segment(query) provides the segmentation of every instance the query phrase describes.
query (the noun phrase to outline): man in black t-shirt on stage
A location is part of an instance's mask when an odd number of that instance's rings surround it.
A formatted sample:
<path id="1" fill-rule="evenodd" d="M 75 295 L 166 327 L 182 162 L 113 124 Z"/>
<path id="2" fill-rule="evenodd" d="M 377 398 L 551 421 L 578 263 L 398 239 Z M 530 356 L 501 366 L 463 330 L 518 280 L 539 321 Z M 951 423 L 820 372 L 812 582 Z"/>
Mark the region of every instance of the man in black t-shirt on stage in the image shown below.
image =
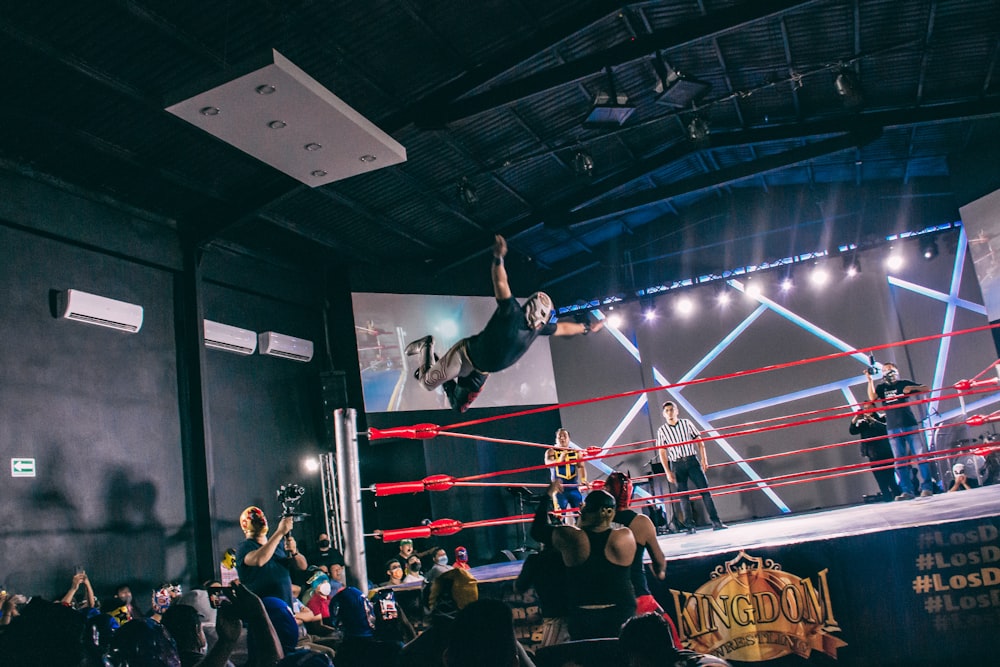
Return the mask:
<path id="1" fill-rule="evenodd" d="M 408 356 L 418 356 L 418 366 L 414 375 L 429 392 L 442 385 L 453 410 L 464 412 L 481 391 L 489 374 L 506 369 L 516 363 L 539 335 L 553 335 L 562 336 L 583 335 L 603 329 L 603 323 L 550 322 L 554 309 L 551 298 L 543 292 L 536 292 L 521 305 L 512 297 L 504 264 L 507 247 L 505 239 L 499 235 L 495 235 L 491 276 L 498 307 L 481 333 L 460 340 L 439 359 L 433 352 L 434 338 L 429 335 L 409 343 L 405 351 Z"/>
<path id="2" fill-rule="evenodd" d="M 880 401 L 886 410 L 886 425 L 890 443 L 896 461 L 895 468 L 901 492 L 895 500 L 908 500 L 914 498 L 916 490 L 913 486 L 910 470 L 912 465 L 916 462 L 920 477 L 920 496 L 927 497 L 932 496 L 934 487 L 929 463 L 911 459 L 902 461 L 897 460 L 908 455 L 927 454 L 927 444 L 923 434 L 919 432 L 919 423 L 910 406 L 904 405 L 913 399 L 912 394 L 929 391 L 928 387 L 909 380 L 900 379 L 895 363 L 883 363 L 882 370 L 884 381 L 875 386 L 872 373 L 866 373 L 868 384 L 867 393 L 870 401 Z"/>

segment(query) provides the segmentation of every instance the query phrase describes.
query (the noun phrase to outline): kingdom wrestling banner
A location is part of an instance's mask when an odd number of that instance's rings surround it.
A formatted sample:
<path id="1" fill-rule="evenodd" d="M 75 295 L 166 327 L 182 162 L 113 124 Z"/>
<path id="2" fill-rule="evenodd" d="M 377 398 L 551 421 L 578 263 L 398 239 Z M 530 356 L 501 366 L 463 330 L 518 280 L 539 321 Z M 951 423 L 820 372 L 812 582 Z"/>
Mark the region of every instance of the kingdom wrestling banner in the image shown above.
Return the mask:
<path id="1" fill-rule="evenodd" d="M 665 581 L 646 576 L 655 596 L 675 622 L 685 647 L 724 658 L 737 667 L 784 667 L 794 665 L 825 665 L 843 667 L 918 667 L 966 660 L 989 661 L 986 643 L 976 639 L 1000 625 L 1000 516 L 761 548 L 750 548 L 712 555 L 672 560 L 669 539 L 661 542 L 669 558 Z M 518 637 L 527 648 L 534 648 L 541 639 L 542 622 L 535 593 L 515 594 L 510 579 L 479 583 L 480 596 L 506 600 L 513 608 Z"/>
<path id="2" fill-rule="evenodd" d="M 673 561 L 669 560 L 666 581 L 650 580 L 659 601 L 675 620 L 685 647 L 727 659 L 735 665 L 765 664 L 769 667 L 808 664 L 847 665 L 925 665 L 983 654 L 968 637 L 971 630 L 1000 627 L 1000 532 L 995 518 L 867 534 Z"/>

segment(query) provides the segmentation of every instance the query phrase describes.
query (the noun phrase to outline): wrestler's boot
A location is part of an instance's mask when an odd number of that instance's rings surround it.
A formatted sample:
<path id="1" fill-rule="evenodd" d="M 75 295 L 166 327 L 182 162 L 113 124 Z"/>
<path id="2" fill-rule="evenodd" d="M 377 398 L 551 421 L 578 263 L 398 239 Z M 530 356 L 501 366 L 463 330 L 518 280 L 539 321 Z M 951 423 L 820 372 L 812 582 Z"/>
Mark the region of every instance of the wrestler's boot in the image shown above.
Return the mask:
<path id="1" fill-rule="evenodd" d="M 453 410 L 464 413 L 478 396 L 489 374 L 473 370 L 469 375 L 460 377 L 455 381 L 445 382 L 442 386 L 449 400 L 450 405 Z"/>
<path id="2" fill-rule="evenodd" d="M 409 343 L 405 349 L 405 355 L 410 356 L 419 355 L 419 364 L 413 373 L 416 379 L 421 380 L 434 361 L 435 357 L 433 351 L 434 343 L 433 336 L 429 335 Z"/>

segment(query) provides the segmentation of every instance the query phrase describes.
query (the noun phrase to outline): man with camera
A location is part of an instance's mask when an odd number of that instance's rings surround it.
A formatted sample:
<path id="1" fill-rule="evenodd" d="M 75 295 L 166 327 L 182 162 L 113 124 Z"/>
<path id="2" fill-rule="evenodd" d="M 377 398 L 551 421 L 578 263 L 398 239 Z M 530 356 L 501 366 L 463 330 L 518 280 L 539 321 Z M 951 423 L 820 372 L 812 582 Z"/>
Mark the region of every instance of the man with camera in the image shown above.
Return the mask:
<path id="1" fill-rule="evenodd" d="M 849 432 L 853 435 L 861 435 L 860 447 L 862 455 L 868 459 L 880 490 L 880 495 L 883 501 L 891 501 L 902 492 L 896 481 L 892 464 L 893 454 L 888 440 L 884 414 L 876 411 L 876 405 L 872 400 L 861 404 L 861 410 L 852 417 Z"/>
<path id="2" fill-rule="evenodd" d="M 302 571 L 307 569 L 306 558 L 298 551 L 295 540 L 291 535 L 294 517 L 290 515 L 283 516 L 273 534 L 268 538 L 268 521 L 260 507 L 250 506 L 241 513 L 240 524 L 247 539 L 238 546 L 236 554 L 236 567 L 241 582 L 260 597 L 276 597 L 285 601 L 288 605 L 292 604 L 292 584 L 290 574 L 291 569 Z"/>
<path id="3" fill-rule="evenodd" d="M 900 461 L 903 456 L 927 454 L 927 442 L 919 431 L 919 422 L 908 404 L 913 394 L 930 391 L 927 386 L 899 378 L 898 369 L 894 363 L 887 362 L 882 365 L 883 381 L 876 386 L 874 382 L 874 366 L 866 370 L 868 399 L 872 402 L 879 400 L 886 409 L 886 425 L 890 443 L 895 459 L 895 469 L 901 491 L 896 500 L 908 500 L 915 497 L 916 490 L 913 485 L 911 474 L 912 459 Z M 934 488 L 929 462 L 917 462 L 920 479 L 920 497 L 932 497 Z"/>

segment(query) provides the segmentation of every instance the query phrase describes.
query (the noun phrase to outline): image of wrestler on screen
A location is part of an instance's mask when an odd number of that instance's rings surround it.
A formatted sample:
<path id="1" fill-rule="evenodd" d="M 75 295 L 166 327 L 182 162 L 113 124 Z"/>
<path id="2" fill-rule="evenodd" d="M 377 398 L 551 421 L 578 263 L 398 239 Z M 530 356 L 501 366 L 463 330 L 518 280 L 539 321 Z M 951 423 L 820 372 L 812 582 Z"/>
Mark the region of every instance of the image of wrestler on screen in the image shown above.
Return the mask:
<path id="1" fill-rule="evenodd" d="M 447 395 L 451 408 L 459 412 L 465 412 L 481 391 L 489 374 L 503 370 L 515 364 L 539 336 L 563 336 L 584 335 L 602 330 L 604 323 L 553 322 L 554 306 L 550 297 L 543 292 L 536 292 L 521 304 L 512 295 L 504 262 L 507 251 L 507 243 L 501 235 L 495 235 L 491 275 L 497 307 L 487 324 L 479 333 L 459 340 L 442 357 L 435 354 L 433 336 L 427 335 L 408 344 L 405 350 L 407 356 L 416 356 L 418 365 L 413 375 L 429 392 L 441 387 Z"/>

